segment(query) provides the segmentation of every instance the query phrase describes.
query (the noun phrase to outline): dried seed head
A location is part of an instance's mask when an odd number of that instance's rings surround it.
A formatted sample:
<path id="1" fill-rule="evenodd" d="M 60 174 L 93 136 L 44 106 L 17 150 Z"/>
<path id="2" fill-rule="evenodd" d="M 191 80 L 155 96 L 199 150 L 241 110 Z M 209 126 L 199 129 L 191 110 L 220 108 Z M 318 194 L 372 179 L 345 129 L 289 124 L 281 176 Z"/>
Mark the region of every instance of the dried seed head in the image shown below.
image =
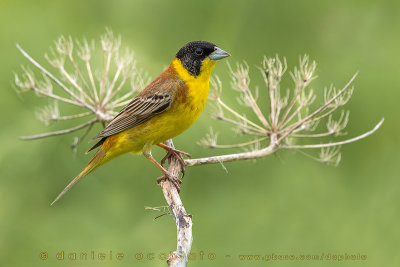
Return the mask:
<path id="1" fill-rule="evenodd" d="M 347 126 L 349 119 L 349 111 L 345 112 L 342 110 L 339 118 L 337 121 L 333 120 L 332 115 L 329 116 L 327 124 L 326 124 L 328 131 L 336 136 L 343 135 L 342 130 Z"/>
<path id="2" fill-rule="evenodd" d="M 37 93 L 42 93 L 42 92 L 46 94 L 52 94 L 53 92 L 53 86 L 50 79 L 45 75 L 41 75 L 43 76 L 43 80 L 41 80 L 37 81 L 37 87 L 36 89 Z"/>
<path id="3" fill-rule="evenodd" d="M 85 62 L 89 62 L 91 58 L 92 54 L 92 51 L 94 51 L 94 42 L 93 40 L 89 43 L 85 38 L 81 41 L 76 41 L 78 48 L 78 57 Z"/>
<path id="4" fill-rule="evenodd" d="M 217 144 L 218 133 L 214 133 L 213 129 L 210 126 L 210 132 L 206 134 L 206 136 L 200 140 L 197 144 L 202 146 L 206 148 L 215 148 Z"/>
<path id="5" fill-rule="evenodd" d="M 341 159 L 340 146 L 335 146 L 337 147 L 330 147 L 322 148 L 320 152 L 319 159 L 322 162 L 332 165 L 337 166 L 340 162 Z"/>
<path id="6" fill-rule="evenodd" d="M 217 75 L 215 75 L 210 78 L 210 92 L 208 98 L 215 101 L 219 99 L 222 93 L 222 83 L 220 79 Z"/>
<path id="7" fill-rule="evenodd" d="M 121 36 L 119 35 L 116 37 L 115 38 L 113 32 L 109 29 L 107 27 L 106 32 L 101 38 L 101 42 L 103 50 L 104 51 L 110 54 L 112 54 L 117 51 L 120 47 L 121 43 Z"/>
<path id="8" fill-rule="evenodd" d="M 220 104 L 218 103 L 217 103 L 213 105 L 212 104 L 213 110 L 211 114 L 211 117 L 216 120 L 222 120 L 226 117 L 224 117 L 224 113 L 222 108 Z"/>
<path id="9" fill-rule="evenodd" d="M 299 58 L 299 68 L 295 67 L 293 72 L 291 72 L 291 75 L 294 82 L 297 88 L 303 88 L 307 86 L 312 80 L 316 78 L 316 76 L 314 76 L 314 74 L 316 67 L 316 62 L 314 61 L 310 64 L 308 55 L 304 55 L 304 56 Z"/>
<path id="10" fill-rule="evenodd" d="M 20 93 L 27 92 L 25 91 L 35 90 L 35 78 L 34 74 L 31 69 L 30 69 L 23 66 L 22 65 L 23 73 L 21 76 L 21 77 L 17 74 L 14 75 L 15 83 L 17 87 L 17 92 Z"/>
<path id="11" fill-rule="evenodd" d="M 115 65 L 116 65 L 118 69 L 123 70 L 129 73 L 129 72 L 133 72 L 136 68 L 136 61 L 134 60 L 134 56 L 133 52 L 132 52 L 127 49 L 126 49 L 125 53 L 121 56 L 120 53 L 116 52 L 115 59 Z"/>
<path id="12" fill-rule="evenodd" d="M 116 114 L 115 110 L 119 110 L 122 106 L 126 105 L 136 92 L 144 88 L 145 83 L 149 81 L 149 76 L 138 69 L 132 53 L 128 51 L 123 54 L 118 53 L 121 43 L 120 36 L 115 37 L 111 31 L 107 29 L 106 33 L 101 38 L 101 49 L 97 57 L 94 48 L 94 42 L 84 39 L 75 43 L 71 37 L 60 36 L 55 42 L 49 53 L 44 56 L 52 66 L 58 69 L 59 73 L 53 74 L 30 56 L 21 47 L 17 46 L 21 53 L 43 74 L 44 80 L 37 80 L 31 70 L 23 69 L 24 73 L 15 76 L 15 82 L 18 92 L 33 90 L 38 95 L 47 97 L 57 101 L 87 109 L 87 111 L 67 116 L 58 117 L 59 120 L 66 120 L 84 116 L 90 120 L 84 125 L 88 126 L 93 124 L 93 120 L 104 123 L 112 119 Z M 47 107 L 37 113 L 38 118 L 46 123 L 53 121 L 57 118 L 58 112 L 55 107 Z M 91 64 L 90 59 L 99 58 L 103 57 L 102 64 Z M 76 56 L 85 63 L 75 61 Z M 65 133 L 71 132 L 66 128 Z M 74 52 L 74 44 L 77 48 Z"/>
<path id="13" fill-rule="evenodd" d="M 272 88 L 276 88 L 279 83 L 282 77 L 286 71 L 287 69 L 287 63 L 286 58 L 283 58 L 283 63 L 277 54 L 274 58 L 269 58 L 265 56 L 264 57 L 262 63 L 262 69 L 261 69 L 264 74 L 264 76 L 267 87 Z"/>
<path id="14" fill-rule="evenodd" d="M 57 121 L 60 116 L 60 114 L 57 102 L 54 102 L 54 103 L 47 106 L 46 106 L 40 110 L 36 111 L 35 114 L 38 119 L 46 125 L 48 125 L 52 123 L 53 122 Z"/>
<path id="15" fill-rule="evenodd" d="M 45 56 L 45 57 L 50 64 L 54 67 L 58 69 L 62 69 L 64 68 L 65 60 L 65 55 L 61 54 L 59 54 L 56 52 L 55 52 L 53 48 L 50 48 L 50 55 L 46 53 Z"/>
<path id="16" fill-rule="evenodd" d="M 308 107 L 312 105 L 312 104 L 315 100 L 316 96 L 315 97 L 314 92 L 311 88 L 308 92 L 308 94 L 306 91 L 302 90 L 297 99 L 298 104 L 304 107 Z"/>
<path id="17" fill-rule="evenodd" d="M 280 95 L 279 94 L 277 106 L 280 108 L 278 109 L 282 109 L 288 105 L 289 101 L 290 93 L 290 89 L 287 89 L 286 91 L 286 95 L 283 97 Z"/>
<path id="18" fill-rule="evenodd" d="M 63 36 L 61 36 L 53 43 L 55 43 L 55 47 L 57 52 L 61 55 L 67 56 L 70 57 L 72 56 L 73 48 L 74 48 L 74 44 L 72 39 L 71 36 L 68 36 L 67 38 Z"/>
<path id="19" fill-rule="evenodd" d="M 249 68 L 248 64 L 244 61 L 242 64 L 238 63 L 236 64 L 236 68 L 234 71 L 228 61 L 228 67 L 231 73 L 232 80 L 231 83 L 232 88 L 240 92 L 244 92 L 248 89 L 250 85 Z"/>

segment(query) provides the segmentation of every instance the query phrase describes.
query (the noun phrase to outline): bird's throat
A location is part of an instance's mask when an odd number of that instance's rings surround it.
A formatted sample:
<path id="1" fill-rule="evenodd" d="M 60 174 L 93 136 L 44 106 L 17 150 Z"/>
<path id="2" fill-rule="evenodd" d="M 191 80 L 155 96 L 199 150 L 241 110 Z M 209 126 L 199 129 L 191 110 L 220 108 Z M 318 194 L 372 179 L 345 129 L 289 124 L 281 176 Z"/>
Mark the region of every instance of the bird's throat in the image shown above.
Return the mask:
<path id="1" fill-rule="evenodd" d="M 174 58 L 171 64 L 182 80 L 187 81 L 191 81 L 196 79 L 205 80 L 209 81 L 210 76 L 213 69 L 215 65 L 216 61 L 208 59 L 208 58 L 204 59 L 201 66 L 199 75 L 195 75 L 189 72 L 182 64 L 180 59 L 176 58 Z"/>

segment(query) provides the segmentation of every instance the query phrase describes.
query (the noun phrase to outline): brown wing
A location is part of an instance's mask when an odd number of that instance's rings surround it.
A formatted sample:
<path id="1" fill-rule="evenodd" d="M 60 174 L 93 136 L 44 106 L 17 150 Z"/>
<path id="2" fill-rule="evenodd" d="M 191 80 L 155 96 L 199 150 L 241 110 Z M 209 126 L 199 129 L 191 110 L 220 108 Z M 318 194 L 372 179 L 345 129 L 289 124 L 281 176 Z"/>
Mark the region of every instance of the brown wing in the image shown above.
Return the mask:
<path id="1" fill-rule="evenodd" d="M 135 98 L 125 107 L 117 115 L 107 126 L 102 132 L 92 139 L 102 138 L 101 140 L 92 147 L 87 153 L 103 144 L 107 137 L 121 132 L 136 126 L 146 121 L 169 108 L 171 104 L 173 96 L 177 91 L 185 91 L 185 84 L 180 82 L 174 69 L 169 67 L 152 82 Z"/>
<path id="2" fill-rule="evenodd" d="M 139 96 L 135 98 L 124 108 L 115 117 L 100 134 L 95 137 L 94 139 L 107 137 L 121 132 L 131 128 L 140 124 L 148 120 L 158 114 L 166 110 L 170 106 L 172 98 L 169 94 L 156 94 L 146 97 L 141 97 Z"/>
<path id="3" fill-rule="evenodd" d="M 171 102 L 171 96 L 167 94 L 155 94 L 150 96 L 144 97 L 139 96 L 135 98 L 124 108 L 119 112 L 116 116 L 107 126 L 103 131 L 92 139 L 103 138 L 86 152 L 86 154 L 103 144 L 106 138 L 110 136 L 131 128 L 140 124 L 144 122 L 158 114 L 166 110 L 170 106 Z"/>

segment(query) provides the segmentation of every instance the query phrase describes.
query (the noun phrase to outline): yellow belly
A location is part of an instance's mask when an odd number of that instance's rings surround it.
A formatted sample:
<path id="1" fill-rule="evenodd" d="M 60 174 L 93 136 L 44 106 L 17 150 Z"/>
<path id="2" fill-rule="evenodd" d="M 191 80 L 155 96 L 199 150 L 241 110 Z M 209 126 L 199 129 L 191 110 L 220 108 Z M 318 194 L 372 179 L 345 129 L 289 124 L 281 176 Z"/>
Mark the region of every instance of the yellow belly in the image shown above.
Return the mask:
<path id="1" fill-rule="evenodd" d="M 180 134 L 189 128 L 198 118 L 204 108 L 208 97 L 209 85 L 209 80 L 211 72 L 215 64 L 215 61 L 204 59 L 200 75 L 196 77 L 189 74 L 182 66 L 179 61 L 174 63 L 175 59 L 172 63 L 180 76 L 186 83 L 188 90 L 184 102 L 174 99 L 170 108 L 166 111 L 137 126 L 110 137 L 104 143 L 108 150 L 106 158 L 107 161 L 123 153 L 131 152 L 136 154 L 143 152 L 143 148 L 163 142 Z"/>

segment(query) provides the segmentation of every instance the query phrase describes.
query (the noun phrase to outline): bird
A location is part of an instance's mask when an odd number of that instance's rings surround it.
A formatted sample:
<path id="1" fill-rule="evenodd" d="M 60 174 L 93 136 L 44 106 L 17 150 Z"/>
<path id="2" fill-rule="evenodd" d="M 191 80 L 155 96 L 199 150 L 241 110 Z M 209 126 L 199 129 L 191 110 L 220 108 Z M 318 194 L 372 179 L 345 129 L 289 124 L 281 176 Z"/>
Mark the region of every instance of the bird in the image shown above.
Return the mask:
<path id="1" fill-rule="evenodd" d="M 169 66 L 154 80 L 149 84 L 119 112 L 99 134 L 93 138 L 99 141 L 85 153 L 98 149 L 92 158 L 86 166 L 61 192 L 51 204 L 52 205 L 57 201 L 82 178 L 103 164 L 125 153 L 142 154 L 156 165 L 164 175 L 156 180 L 159 184 L 162 180 L 170 180 L 175 186 L 179 193 L 181 180 L 171 174 L 162 166 L 167 158 L 173 155 L 178 159 L 184 176 L 184 161 L 182 156 L 191 157 L 188 153 L 177 150 L 162 143 L 179 135 L 190 127 L 198 118 L 205 106 L 208 96 L 210 75 L 217 61 L 231 55 L 211 42 L 203 41 L 192 41 L 184 45 L 176 54 Z M 159 164 L 152 156 L 151 149 L 154 144 L 166 150 L 167 154 Z"/>

